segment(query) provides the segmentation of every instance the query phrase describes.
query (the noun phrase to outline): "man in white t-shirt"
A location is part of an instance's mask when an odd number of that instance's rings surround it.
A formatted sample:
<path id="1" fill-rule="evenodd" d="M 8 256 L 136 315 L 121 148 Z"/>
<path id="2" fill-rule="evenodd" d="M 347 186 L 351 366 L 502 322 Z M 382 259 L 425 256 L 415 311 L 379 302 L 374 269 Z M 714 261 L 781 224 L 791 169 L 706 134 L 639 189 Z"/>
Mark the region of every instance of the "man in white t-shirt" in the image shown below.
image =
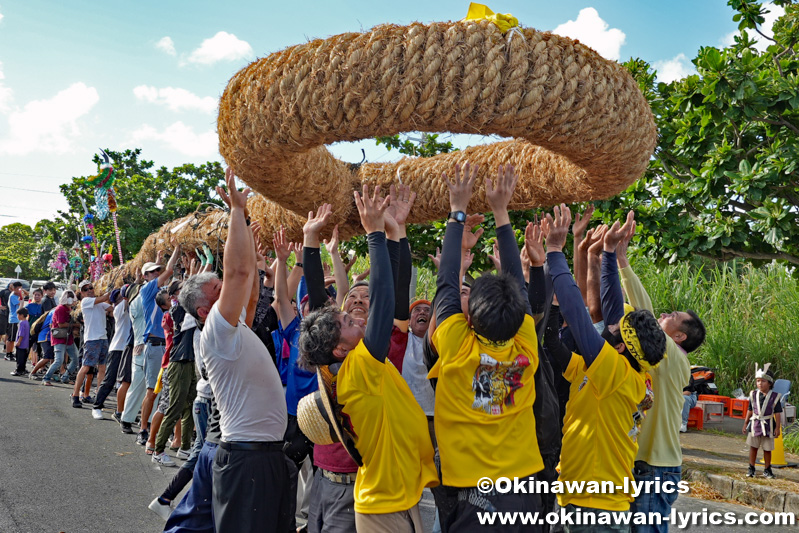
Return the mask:
<path id="1" fill-rule="evenodd" d="M 213 273 L 198 274 L 185 281 L 180 298 L 181 305 L 203 325 L 199 355 L 206 367 L 209 382 L 219 409 L 222 442 L 217 450 L 213 466 L 213 511 L 216 531 L 257 532 L 284 532 L 289 529 L 294 511 L 293 493 L 290 489 L 290 471 L 294 464 L 282 453 L 283 439 L 287 424 L 287 408 L 279 374 L 267 349 L 250 327 L 259 295 L 255 248 L 252 234 L 247 227 L 245 211 L 248 189 L 238 192 L 232 170 L 226 169 L 227 193 L 218 186 L 217 191 L 231 209 L 224 255 L 224 280 L 220 281 Z"/>
<path id="2" fill-rule="evenodd" d="M 72 398 L 72 407 L 81 409 L 82 403 L 79 395 L 86 375 L 91 368 L 96 366 L 98 370 L 98 384 L 104 379 L 106 359 L 108 354 L 108 342 L 106 328 L 106 317 L 111 311 L 111 305 L 107 303 L 110 298 L 110 292 L 96 298 L 92 281 L 85 280 L 80 284 L 78 295 L 84 322 L 84 328 L 83 363 L 76 378 Z"/>

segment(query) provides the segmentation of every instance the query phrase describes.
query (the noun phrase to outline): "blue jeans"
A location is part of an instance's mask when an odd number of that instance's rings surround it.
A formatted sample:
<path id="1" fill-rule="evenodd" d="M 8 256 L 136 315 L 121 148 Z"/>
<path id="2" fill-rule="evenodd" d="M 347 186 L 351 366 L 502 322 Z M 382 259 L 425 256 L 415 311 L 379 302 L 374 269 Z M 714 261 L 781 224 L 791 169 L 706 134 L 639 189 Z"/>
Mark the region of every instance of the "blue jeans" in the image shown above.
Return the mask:
<path id="1" fill-rule="evenodd" d="M 687 424 L 689 416 L 690 409 L 694 408 L 697 404 L 697 393 L 693 393 L 690 395 L 684 395 L 684 404 L 682 412 L 682 423 Z"/>
<path id="2" fill-rule="evenodd" d="M 198 458 L 190 488 L 170 516 L 164 528 L 164 533 L 178 533 L 195 532 L 214 533 L 215 529 L 212 502 L 212 468 L 218 445 L 205 441 Z"/>
<path id="3" fill-rule="evenodd" d="M 652 513 L 657 513 L 664 517 L 669 516 L 672 506 L 678 497 L 677 486 L 681 479 L 681 466 L 669 467 L 660 467 L 652 466 L 642 461 L 636 461 L 634 471 L 634 478 L 636 482 L 651 482 L 648 490 L 645 484 L 641 492 L 631 505 L 631 512 Z M 637 533 L 662 532 L 668 532 L 668 522 L 662 521 L 660 525 L 656 524 L 646 525 L 633 525 L 633 531 Z M 662 485 L 667 482 L 672 482 L 671 491 L 665 492 Z M 659 491 L 653 489 L 659 486 L 654 483 L 658 477 L 660 482 Z"/>
<path id="4" fill-rule="evenodd" d="M 210 413 L 210 400 L 197 396 L 194 401 L 193 406 L 193 418 L 196 431 L 196 435 L 190 455 L 186 462 L 180 467 L 193 471 L 204 443 L 207 432 L 208 421 Z"/>
<path id="5" fill-rule="evenodd" d="M 52 379 L 54 374 L 58 372 L 64 361 L 64 357 L 65 353 L 69 353 L 70 359 L 70 363 L 65 375 L 68 375 L 76 371 L 78 362 L 78 357 L 77 350 L 74 344 L 58 344 L 54 346 L 54 361 L 43 378 L 43 382 L 50 382 Z"/>

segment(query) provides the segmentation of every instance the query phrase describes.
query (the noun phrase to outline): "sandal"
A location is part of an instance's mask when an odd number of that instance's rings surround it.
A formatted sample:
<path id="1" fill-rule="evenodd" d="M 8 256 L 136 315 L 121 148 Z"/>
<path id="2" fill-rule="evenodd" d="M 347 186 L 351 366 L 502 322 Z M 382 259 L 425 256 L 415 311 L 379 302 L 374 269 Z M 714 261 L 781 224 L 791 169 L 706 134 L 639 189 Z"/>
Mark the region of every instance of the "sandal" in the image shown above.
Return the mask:
<path id="1" fill-rule="evenodd" d="M 154 451 L 155 453 L 155 448 L 150 446 L 151 445 L 147 444 L 145 450 L 145 454 L 148 455 L 153 455 Z"/>

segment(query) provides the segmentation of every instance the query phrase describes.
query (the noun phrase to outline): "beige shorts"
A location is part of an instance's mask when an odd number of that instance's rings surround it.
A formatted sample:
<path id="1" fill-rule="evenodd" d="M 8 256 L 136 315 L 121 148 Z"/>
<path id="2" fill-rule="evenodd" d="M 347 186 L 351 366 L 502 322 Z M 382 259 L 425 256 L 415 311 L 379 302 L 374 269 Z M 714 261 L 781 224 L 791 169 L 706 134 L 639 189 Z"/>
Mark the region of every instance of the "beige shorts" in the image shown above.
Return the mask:
<path id="1" fill-rule="evenodd" d="M 376 533 L 423 533 L 423 526 L 418 504 L 406 511 L 383 514 L 363 514 L 356 512 L 355 516 L 356 530 L 365 532 Z"/>
<path id="2" fill-rule="evenodd" d="M 774 451 L 774 437 L 770 437 L 756 436 L 749 435 L 747 438 L 747 445 L 754 448 L 761 449 L 764 451 Z"/>

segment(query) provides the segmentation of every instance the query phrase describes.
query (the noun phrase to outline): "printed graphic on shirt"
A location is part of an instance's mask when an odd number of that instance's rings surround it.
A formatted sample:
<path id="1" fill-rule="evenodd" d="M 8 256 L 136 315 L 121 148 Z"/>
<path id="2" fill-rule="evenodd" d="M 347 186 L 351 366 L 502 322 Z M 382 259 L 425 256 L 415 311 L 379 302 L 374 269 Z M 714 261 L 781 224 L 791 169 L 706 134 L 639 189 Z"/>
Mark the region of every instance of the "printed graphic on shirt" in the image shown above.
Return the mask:
<path id="1" fill-rule="evenodd" d="M 499 362 L 489 355 L 481 353 L 481 360 L 473 379 L 473 389 L 475 396 L 472 408 L 476 410 L 481 410 L 489 414 L 496 415 L 503 414 L 505 406 L 515 406 L 514 397 L 515 391 L 522 387 L 522 376 L 526 368 L 531 364 L 526 356 L 519 354 L 514 360 L 506 362 Z"/>

